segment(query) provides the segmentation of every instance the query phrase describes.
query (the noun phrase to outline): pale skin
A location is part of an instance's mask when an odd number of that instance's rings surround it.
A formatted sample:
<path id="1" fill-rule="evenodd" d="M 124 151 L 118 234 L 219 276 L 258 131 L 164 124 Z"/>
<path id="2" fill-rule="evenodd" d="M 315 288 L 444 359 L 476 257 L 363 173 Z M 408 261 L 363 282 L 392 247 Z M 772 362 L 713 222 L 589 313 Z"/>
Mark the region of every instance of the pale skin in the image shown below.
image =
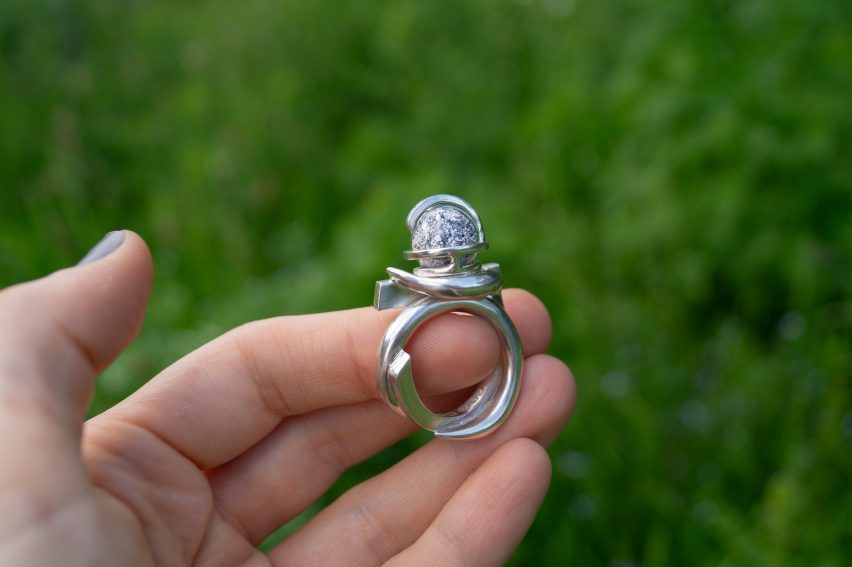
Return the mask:
<path id="1" fill-rule="evenodd" d="M 373 374 L 377 346 L 385 327 L 397 314 L 368 308 L 306 316 L 278 317 L 242 325 L 185 356 L 116 407 L 83 423 L 95 379 L 127 346 L 140 330 L 152 281 L 152 260 L 143 239 L 128 231 L 120 247 L 106 257 L 0 291 L 0 503 L 0 565 L 497 565 L 507 560 L 528 529 L 546 493 L 552 468 L 545 448 L 565 426 L 575 404 L 575 383 L 565 364 L 545 354 L 551 335 L 549 315 L 539 300 L 521 289 L 504 291 L 506 308 L 520 331 L 526 356 L 522 388 L 515 411 L 494 434 L 474 441 L 433 440 L 382 473 L 353 488 L 265 555 L 256 545 L 319 498 L 344 470 L 412 433 L 416 427 L 379 401 Z M 430 394 L 445 394 L 472 385 L 487 375 L 497 358 L 498 344 L 487 324 L 472 317 L 445 315 L 429 323 L 409 343 L 419 388 Z M 446 404 L 465 394 L 441 395 Z"/>

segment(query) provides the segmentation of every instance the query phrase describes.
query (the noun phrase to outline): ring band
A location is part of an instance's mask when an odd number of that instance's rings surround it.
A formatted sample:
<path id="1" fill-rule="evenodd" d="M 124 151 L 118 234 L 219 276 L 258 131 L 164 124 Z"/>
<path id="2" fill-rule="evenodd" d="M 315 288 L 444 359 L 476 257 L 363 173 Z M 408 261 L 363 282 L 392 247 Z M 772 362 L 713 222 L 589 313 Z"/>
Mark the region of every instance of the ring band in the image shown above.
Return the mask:
<path id="1" fill-rule="evenodd" d="M 408 258 L 420 260 L 421 265 L 411 273 L 388 267 L 390 279 L 377 282 L 374 305 L 378 310 L 405 307 L 385 332 L 378 354 L 377 377 L 380 395 L 390 407 L 439 437 L 456 439 L 475 438 L 488 434 L 505 421 L 514 406 L 519 391 L 523 354 L 520 336 L 504 308 L 501 296 L 502 280 L 498 264 L 476 264 L 475 253 L 487 247 L 479 217 L 470 205 L 457 197 L 439 194 L 421 201 L 409 214 L 408 225 L 412 233 L 412 249 L 404 254 Z M 490 324 L 500 339 L 501 356 L 491 376 L 482 382 L 471 397 L 453 412 L 436 413 L 426 407 L 415 388 L 410 356 L 403 348 L 417 329 L 431 318 L 447 312 L 463 312 L 480 317 Z"/>

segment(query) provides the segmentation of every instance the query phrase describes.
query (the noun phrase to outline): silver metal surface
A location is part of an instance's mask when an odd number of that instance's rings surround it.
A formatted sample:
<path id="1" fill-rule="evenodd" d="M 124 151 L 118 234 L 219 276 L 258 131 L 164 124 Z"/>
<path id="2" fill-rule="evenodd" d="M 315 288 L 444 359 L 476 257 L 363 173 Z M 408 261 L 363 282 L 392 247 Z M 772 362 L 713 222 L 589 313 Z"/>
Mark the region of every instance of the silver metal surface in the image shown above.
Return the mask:
<path id="1" fill-rule="evenodd" d="M 430 242 L 449 244 L 433 248 L 412 249 L 403 253 L 406 259 L 419 260 L 420 266 L 411 273 L 395 268 L 387 268 L 390 279 L 377 281 L 373 307 L 378 309 L 403 308 L 402 312 L 386 331 L 379 349 L 377 369 L 378 388 L 383 399 L 393 409 L 439 437 L 456 439 L 475 438 L 488 434 L 506 420 L 514 405 L 519 391 L 523 356 L 521 341 L 517 331 L 504 309 L 501 295 L 502 277 L 498 263 L 480 264 L 476 262 L 476 253 L 488 248 L 480 218 L 467 201 L 449 195 L 436 195 L 419 202 L 408 215 L 407 225 L 417 243 Z M 490 377 L 483 381 L 467 401 L 454 411 L 437 414 L 426 407 L 416 390 L 411 368 L 411 357 L 403 348 L 416 330 L 429 319 L 446 312 L 465 312 L 482 318 L 490 324 L 500 339 L 501 350 L 498 364 Z"/>

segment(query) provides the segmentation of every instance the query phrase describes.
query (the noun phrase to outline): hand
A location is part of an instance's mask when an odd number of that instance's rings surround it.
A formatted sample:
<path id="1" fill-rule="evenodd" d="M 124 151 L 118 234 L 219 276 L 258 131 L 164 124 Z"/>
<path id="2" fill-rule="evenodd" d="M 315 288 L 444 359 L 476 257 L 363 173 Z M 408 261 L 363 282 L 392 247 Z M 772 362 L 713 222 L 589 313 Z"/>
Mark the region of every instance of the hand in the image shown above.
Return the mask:
<path id="1" fill-rule="evenodd" d="M 241 565 L 345 565 L 400 564 L 489 565 L 505 561 L 531 524 L 549 483 L 550 463 L 543 447 L 553 440 L 569 417 L 575 401 L 574 381 L 565 365 L 543 353 L 550 339 L 550 321 L 542 304 L 528 293 L 511 289 L 504 294 L 507 310 L 518 326 L 527 356 L 519 402 L 507 422 L 492 435 L 476 441 L 433 440 L 381 474 L 354 487 L 265 556 L 255 546 L 319 498 L 343 471 L 411 433 L 416 427 L 379 402 L 373 375 L 377 346 L 385 327 L 397 315 L 368 308 L 306 316 L 280 317 L 246 324 L 207 344 L 172 365 L 119 405 L 82 425 L 95 377 L 134 339 L 141 325 L 152 279 L 151 259 L 142 239 L 128 231 L 111 236 L 86 263 L 0 292 L 0 440 L 4 461 L 0 471 L 0 565 Z M 480 381 L 495 364 L 499 347 L 489 326 L 476 318 L 447 314 L 430 322 L 409 344 L 419 385 L 426 394 L 443 394 Z M 445 403 L 465 397 L 458 393 L 442 397 Z"/>

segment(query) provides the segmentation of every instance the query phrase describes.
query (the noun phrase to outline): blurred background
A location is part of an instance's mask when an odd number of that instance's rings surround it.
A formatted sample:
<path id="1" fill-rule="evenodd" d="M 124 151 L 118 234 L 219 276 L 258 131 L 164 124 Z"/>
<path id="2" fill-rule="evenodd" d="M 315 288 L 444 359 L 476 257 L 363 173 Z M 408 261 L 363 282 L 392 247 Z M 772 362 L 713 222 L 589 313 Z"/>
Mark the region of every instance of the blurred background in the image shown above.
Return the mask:
<path id="1" fill-rule="evenodd" d="M 543 510 L 513 560 L 513 564 L 642 565 L 843 565 L 852 555 L 852 4 L 845 0 L 667 0 L 279 1 L 1 0 L 0 5 L 0 288 L 75 263 L 108 229 L 129 228 L 141 233 L 153 250 L 157 276 L 146 325 L 139 339 L 98 384 L 92 413 L 106 409 L 177 358 L 235 325 L 257 318 L 368 305 L 385 265 L 405 266 L 400 253 L 409 244 L 404 219 L 411 205 L 431 193 L 457 193 L 479 209 L 492 247 L 484 259 L 501 262 L 507 283 L 536 292 L 551 309 L 555 330 L 551 352 L 569 362 L 577 377 L 580 399 L 573 421 L 551 449 L 555 476 Z M 349 472 L 322 501 L 272 539 L 280 538 L 350 485 L 399 460 L 423 439 L 416 436 Z"/>

